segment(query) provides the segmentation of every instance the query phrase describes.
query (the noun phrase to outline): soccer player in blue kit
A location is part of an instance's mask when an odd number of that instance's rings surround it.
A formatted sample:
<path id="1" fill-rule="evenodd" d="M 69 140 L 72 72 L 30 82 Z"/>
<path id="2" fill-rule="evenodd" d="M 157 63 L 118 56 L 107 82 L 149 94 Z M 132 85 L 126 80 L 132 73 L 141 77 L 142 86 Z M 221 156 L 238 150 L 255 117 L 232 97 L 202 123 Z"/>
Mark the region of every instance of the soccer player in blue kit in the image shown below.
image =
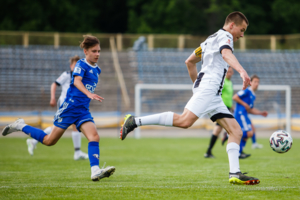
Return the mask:
<path id="1" fill-rule="evenodd" d="M 252 124 L 250 119 L 248 115 L 248 113 L 255 115 L 261 115 L 265 117 L 269 114 L 268 113 L 267 111 L 261 111 L 255 108 L 254 107 L 254 102 L 256 98 L 255 92 L 258 88 L 260 80 L 258 76 L 257 75 L 253 75 L 252 77 L 251 75 L 251 86 L 245 89 L 246 90 L 241 90 L 236 94 L 233 96 L 233 100 L 237 102 L 236 107 L 234 114 L 234 116 L 237 121 L 241 127 L 243 134 L 240 144 L 240 154 L 239 158 L 242 159 L 246 158 L 250 156 L 250 154 L 246 154 L 242 151 L 246 143 L 247 139 L 253 137 L 254 132 Z"/>
<path id="2" fill-rule="evenodd" d="M 85 55 L 85 59 L 82 59 L 77 62 L 73 73 L 71 83 L 65 100 L 55 115 L 53 128 L 50 134 L 48 135 L 41 130 L 30 126 L 26 124 L 23 119 L 18 119 L 13 123 L 8 125 L 3 129 L 2 134 L 4 136 L 17 131 L 21 131 L 47 146 L 55 145 L 65 131 L 70 125 L 75 124 L 77 129 L 83 133 L 89 141 L 88 148 L 88 152 L 91 169 L 91 178 L 93 181 L 97 181 L 103 178 L 111 176 L 115 172 L 115 167 L 111 166 L 104 169 L 99 169 L 99 161 L 100 157 L 99 142 L 100 139 L 92 117 L 89 111 L 89 105 L 91 100 L 96 100 L 101 102 L 105 98 L 93 93 L 98 83 L 98 78 L 101 70 L 97 64 L 100 54 L 100 43 L 97 37 L 86 35 L 80 46 L 83 50 Z"/>

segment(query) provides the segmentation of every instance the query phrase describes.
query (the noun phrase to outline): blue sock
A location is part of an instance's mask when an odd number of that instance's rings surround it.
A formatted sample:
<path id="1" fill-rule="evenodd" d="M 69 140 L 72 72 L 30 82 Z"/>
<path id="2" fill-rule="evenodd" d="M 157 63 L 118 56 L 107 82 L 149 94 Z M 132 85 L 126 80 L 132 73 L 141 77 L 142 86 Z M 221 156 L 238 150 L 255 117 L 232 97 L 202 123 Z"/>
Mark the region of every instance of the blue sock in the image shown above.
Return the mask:
<path id="1" fill-rule="evenodd" d="M 24 126 L 26 127 L 23 127 L 22 131 L 26 134 L 42 143 L 43 145 L 43 140 L 44 138 L 47 134 L 42 130 L 32 127 L 28 125 Z"/>
<path id="2" fill-rule="evenodd" d="M 253 133 L 252 140 L 252 144 L 256 143 L 256 135 L 257 134 Z"/>
<path id="3" fill-rule="evenodd" d="M 99 142 L 91 141 L 93 142 L 89 142 L 88 147 L 88 154 L 90 162 L 90 166 L 92 167 L 93 166 L 99 166 L 100 154 L 99 146 Z"/>
<path id="4" fill-rule="evenodd" d="M 242 137 L 240 144 L 240 149 L 239 153 L 242 153 L 244 147 L 245 147 L 246 142 Z"/>

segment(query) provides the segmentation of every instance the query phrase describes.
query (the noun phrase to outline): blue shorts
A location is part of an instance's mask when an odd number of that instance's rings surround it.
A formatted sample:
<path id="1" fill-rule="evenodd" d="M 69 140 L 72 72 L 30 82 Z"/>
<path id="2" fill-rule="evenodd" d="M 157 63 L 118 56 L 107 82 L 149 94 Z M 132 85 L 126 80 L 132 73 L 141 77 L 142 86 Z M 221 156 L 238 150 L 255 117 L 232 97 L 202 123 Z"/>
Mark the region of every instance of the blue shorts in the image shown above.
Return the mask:
<path id="1" fill-rule="evenodd" d="M 241 127 L 241 128 L 243 132 L 247 132 L 252 130 L 251 121 L 248 116 L 248 115 L 241 114 L 237 114 L 236 116 L 235 114 L 235 118 Z"/>
<path id="2" fill-rule="evenodd" d="M 70 125 L 75 124 L 78 131 L 81 132 L 80 130 L 80 126 L 84 123 L 90 121 L 94 123 L 93 118 L 90 113 L 89 110 L 84 107 L 77 106 L 73 106 L 66 102 L 64 102 L 60 107 L 60 108 L 55 115 L 54 120 L 54 125 L 58 127 L 63 129 L 67 129 Z"/>

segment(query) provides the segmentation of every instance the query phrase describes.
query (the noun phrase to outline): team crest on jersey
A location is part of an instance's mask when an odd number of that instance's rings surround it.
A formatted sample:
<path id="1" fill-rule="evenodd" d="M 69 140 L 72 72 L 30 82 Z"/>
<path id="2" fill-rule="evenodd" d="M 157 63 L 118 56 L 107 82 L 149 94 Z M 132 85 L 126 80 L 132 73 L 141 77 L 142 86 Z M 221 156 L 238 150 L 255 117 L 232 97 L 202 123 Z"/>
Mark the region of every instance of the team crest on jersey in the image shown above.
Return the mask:
<path id="1" fill-rule="evenodd" d="M 81 72 L 81 68 L 79 67 L 75 67 L 74 72 L 75 73 L 76 73 L 80 74 Z"/>
<path id="2" fill-rule="evenodd" d="M 231 40 L 229 38 L 228 41 L 226 43 L 230 44 L 231 42 Z"/>
<path id="3" fill-rule="evenodd" d="M 93 70 L 91 69 L 89 72 L 93 74 Z"/>

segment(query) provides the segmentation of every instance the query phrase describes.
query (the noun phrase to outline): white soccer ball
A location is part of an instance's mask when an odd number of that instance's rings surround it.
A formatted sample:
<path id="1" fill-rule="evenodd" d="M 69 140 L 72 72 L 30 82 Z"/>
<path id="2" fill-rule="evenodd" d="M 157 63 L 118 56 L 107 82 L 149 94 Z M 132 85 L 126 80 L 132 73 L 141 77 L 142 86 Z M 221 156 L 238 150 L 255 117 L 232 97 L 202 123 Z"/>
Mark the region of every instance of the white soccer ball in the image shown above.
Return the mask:
<path id="1" fill-rule="evenodd" d="M 284 153 L 290 150 L 291 149 L 293 140 L 290 134 L 287 132 L 283 130 L 277 130 L 271 135 L 270 140 L 270 145 L 273 150 L 274 151 L 278 153 Z"/>

